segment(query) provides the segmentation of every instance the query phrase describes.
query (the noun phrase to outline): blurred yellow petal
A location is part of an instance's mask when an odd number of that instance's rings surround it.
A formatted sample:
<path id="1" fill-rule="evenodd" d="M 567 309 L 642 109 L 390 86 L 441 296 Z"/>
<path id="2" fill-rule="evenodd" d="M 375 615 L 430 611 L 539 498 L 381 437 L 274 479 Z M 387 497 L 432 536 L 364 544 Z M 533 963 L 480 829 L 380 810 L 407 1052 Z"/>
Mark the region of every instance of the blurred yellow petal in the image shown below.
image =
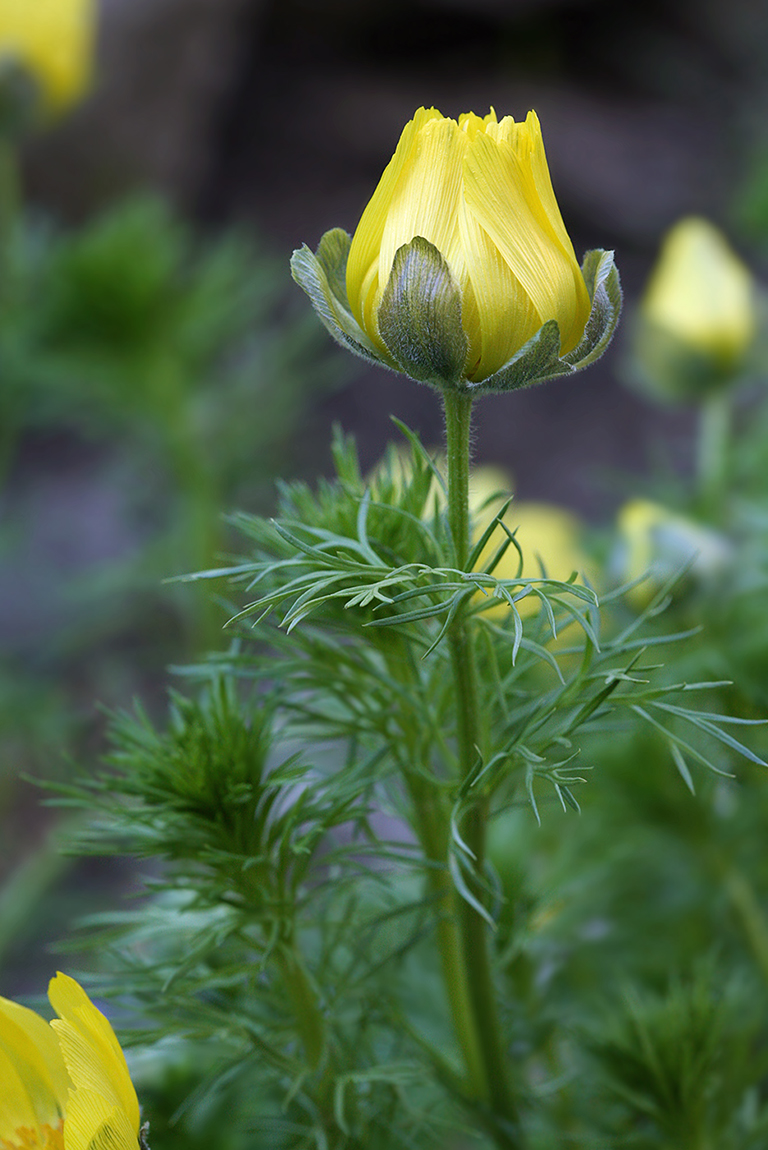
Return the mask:
<path id="1" fill-rule="evenodd" d="M 542 577 L 542 568 L 546 573 L 546 577 L 565 582 L 576 572 L 578 585 L 583 586 L 585 577 L 592 583 L 597 575 L 581 544 L 583 529 L 579 518 L 570 511 L 552 504 L 513 501 L 504 517 L 504 524 L 515 535 L 523 554 L 522 578 L 535 579 Z M 510 545 L 494 570 L 494 576 L 500 579 L 513 579 L 517 577 L 520 560 L 517 549 Z M 530 595 L 517 602 L 518 612 L 524 617 L 536 615 L 542 606 L 536 595 Z M 499 508 L 497 503 L 489 505 L 485 512 L 477 516 L 474 533 L 478 539 Z M 503 541 L 503 535 L 499 532 L 494 534 L 481 555 L 478 566 L 489 561 Z M 505 604 L 489 608 L 491 616 L 501 616 L 510 610 Z"/>
<path id="2" fill-rule="evenodd" d="M 645 607 L 660 588 L 685 570 L 688 581 L 701 584 L 720 576 L 732 560 L 732 546 L 727 538 L 709 527 L 650 500 L 636 499 L 623 504 L 617 519 L 619 541 L 616 562 L 622 581 L 635 583 L 627 593 L 627 599 L 637 610 Z M 685 582 L 675 590 L 685 590 Z"/>
<path id="3" fill-rule="evenodd" d="M 50 107 L 61 108 L 77 100 L 90 83 L 96 13 L 94 0 L 0 0 L 0 56 L 17 60 L 36 77 Z"/>
<path id="4" fill-rule="evenodd" d="M 713 357 L 727 368 L 736 366 L 754 339 L 756 328 L 756 312 L 754 280 L 749 270 L 731 249 L 722 233 L 704 218 L 689 217 L 682 220 L 667 234 L 657 263 L 649 281 L 641 306 L 645 319 L 699 352 Z"/>
<path id="5" fill-rule="evenodd" d="M 471 471 L 469 481 L 469 501 L 470 511 L 478 526 L 477 536 L 481 535 L 485 527 L 507 500 L 513 489 L 512 477 L 503 468 L 492 465 L 483 465 Z"/>
<path id="6" fill-rule="evenodd" d="M 58 1037 L 65 1062 L 74 1088 L 97 1092 L 111 1105 L 123 1109 L 132 1128 L 138 1134 L 140 1119 L 139 1105 L 124 1056 L 110 1023 L 94 1005 L 76 981 L 60 972 L 49 984 L 49 999 L 60 1017 L 51 1023 Z"/>
<path id="7" fill-rule="evenodd" d="M 15 1060 L 0 1048 L 0 1081 L 2 1085 L 0 1092 L 0 1146 L 5 1142 L 12 1142 L 17 1131 L 24 1127 L 37 1129 L 39 1122 L 39 1116 L 27 1084 L 16 1066 Z"/>

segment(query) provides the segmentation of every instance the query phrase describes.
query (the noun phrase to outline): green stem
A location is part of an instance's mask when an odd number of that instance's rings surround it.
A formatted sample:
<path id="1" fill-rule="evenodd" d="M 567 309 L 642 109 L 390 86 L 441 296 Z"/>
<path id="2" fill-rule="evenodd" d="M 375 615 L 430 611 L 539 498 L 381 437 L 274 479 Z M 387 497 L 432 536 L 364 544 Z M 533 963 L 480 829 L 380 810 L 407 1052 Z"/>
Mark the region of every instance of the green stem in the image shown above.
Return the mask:
<path id="1" fill-rule="evenodd" d="M 464 568 L 469 554 L 469 486 L 472 396 L 463 391 L 445 390 L 443 394 L 446 438 L 448 480 L 448 516 L 457 567 Z"/>
<path id="2" fill-rule="evenodd" d="M 403 723 L 402 735 L 406 752 L 401 761 L 402 776 L 410 798 L 413 812 L 413 827 L 428 863 L 427 882 L 435 914 L 437 943 L 447 1003 L 466 1069 L 468 1090 L 474 1098 L 483 1096 L 485 1078 L 479 1036 L 476 1031 L 458 923 L 457 895 L 447 867 L 449 832 L 449 814 L 439 779 L 433 779 L 413 768 L 424 761 L 425 755 L 419 743 L 422 734 L 419 719 L 420 710 L 417 703 L 414 719 Z M 416 695 L 420 675 L 414 665 L 412 651 L 404 639 L 393 632 L 382 637 L 391 674 Z"/>
<path id="3" fill-rule="evenodd" d="M 460 928 L 463 946 L 463 955 L 475 1029 L 479 1039 L 483 1066 L 483 1092 L 481 1099 L 510 1129 L 517 1126 L 517 1115 L 507 1077 L 507 1055 L 500 1025 L 488 944 L 488 928 L 483 916 L 463 897 L 459 902 Z M 465 568 L 470 550 L 469 517 L 469 471 L 472 397 L 458 390 L 445 390 L 444 395 L 448 475 L 448 514 L 456 565 Z M 448 637 L 456 701 L 457 742 L 461 777 L 465 782 L 475 770 L 479 756 L 483 753 L 476 658 L 470 622 L 461 610 L 450 628 Z M 484 795 L 478 794 L 466 815 L 461 828 L 464 841 L 474 857 L 474 866 L 479 876 L 484 868 L 488 802 Z M 497 1144 L 512 1147 L 522 1144 L 517 1136 L 505 1134 L 497 1138 Z M 480 882 L 475 882 L 472 889 L 473 896 L 482 905 L 485 898 Z"/>
<path id="4" fill-rule="evenodd" d="M 4 879 L 0 893 L 0 968 L 2 970 L 7 953 L 30 928 L 35 919 L 40 920 L 44 900 L 48 898 L 72 867 L 74 859 L 65 855 L 61 848 L 61 840 L 76 829 L 79 825 L 79 820 L 72 820 L 49 832 L 48 837 L 35 849 Z"/>
<path id="5" fill-rule="evenodd" d="M 183 541 L 184 554 L 180 557 L 184 570 L 196 570 L 210 566 L 214 560 L 220 545 L 219 510 L 219 493 L 215 472 L 193 420 L 193 407 L 190 396 L 192 380 L 184 376 L 182 367 L 170 357 L 158 362 L 154 384 L 154 392 L 161 424 L 166 432 L 168 452 L 177 488 L 181 498 Z M 190 649 L 197 653 L 219 643 L 223 621 L 219 609 L 209 594 L 193 588 L 191 612 L 188 628 Z"/>
<path id="6" fill-rule="evenodd" d="M 751 884 L 742 871 L 734 866 L 726 867 L 724 877 L 726 890 L 733 909 L 751 949 L 755 960 L 764 979 L 768 984 L 768 920 Z"/>
<path id="7" fill-rule="evenodd" d="M 468 1088 L 473 1097 L 482 1097 L 485 1092 L 485 1071 L 480 1037 L 476 1028 L 471 996 L 463 955 L 456 895 L 446 864 L 448 846 L 447 837 L 448 818 L 439 794 L 411 770 L 405 774 L 406 782 L 416 815 L 416 828 L 422 848 L 430 865 L 427 879 L 435 910 L 437 940 L 443 983 L 455 1033 L 460 1046 L 466 1070 Z"/>
<path id="8" fill-rule="evenodd" d="M 15 276 L 14 261 L 17 232 L 21 210 L 21 194 L 17 152 L 12 140 L 0 132 L 0 298 L 4 306 L 12 295 L 15 287 Z"/>
<path id="9" fill-rule="evenodd" d="M 701 512 L 709 516 L 716 516 L 719 511 L 726 480 L 728 450 L 731 426 L 731 405 L 728 391 L 714 393 L 704 401 L 700 409 L 696 461 L 698 498 Z"/>
<path id="10" fill-rule="evenodd" d="M 318 999 L 317 992 L 310 979 L 299 953 L 290 942 L 276 949 L 276 960 L 293 1012 L 297 1029 L 301 1039 L 308 1066 L 314 1071 L 318 1069 L 325 1049 L 325 1023 Z"/>

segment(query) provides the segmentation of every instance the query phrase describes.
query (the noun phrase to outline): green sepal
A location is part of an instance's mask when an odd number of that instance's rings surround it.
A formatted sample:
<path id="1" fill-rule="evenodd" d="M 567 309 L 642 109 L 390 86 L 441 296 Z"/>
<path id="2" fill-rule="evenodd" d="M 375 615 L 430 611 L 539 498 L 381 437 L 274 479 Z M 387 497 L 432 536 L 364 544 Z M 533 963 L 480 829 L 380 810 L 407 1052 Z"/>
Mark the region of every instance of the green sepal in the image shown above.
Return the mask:
<path id="1" fill-rule="evenodd" d="M 572 367 L 559 357 L 560 345 L 560 332 L 557 320 L 548 320 L 499 371 L 477 384 L 468 381 L 467 388 L 474 394 L 496 393 L 514 390 L 572 372 Z"/>
<path id="2" fill-rule="evenodd" d="M 560 330 L 556 320 L 548 320 L 523 347 L 495 374 L 477 383 L 467 382 L 466 387 L 474 394 L 498 393 L 525 387 L 583 369 L 602 355 L 611 339 L 618 322 L 622 299 L 618 273 L 613 260 L 613 252 L 597 249 L 587 253 L 582 264 L 582 271 L 592 304 L 583 337 L 575 349 L 560 358 Z"/>
<path id="3" fill-rule="evenodd" d="M 350 310 L 346 287 L 346 267 L 352 238 L 341 228 L 334 228 L 324 234 L 315 253 L 305 244 L 294 252 L 291 259 L 291 273 L 294 280 L 308 295 L 318 316 L 333 338 L 347 349 L 368 361 L 398 370 L 397 364 L 384 358 L 357 322 Z"/>
<path id="4" fill-rule="evenodd" d="M 551 319 L 497 372 L 479 383 L 467 380 L 464 374 L 469 343 L 461 324 L 461 293 L 443 256 L 435 246 L 419 235 L 397 250 L 378 311 L 379 333 L 389 354 L 376 346 L 360 326 L 350 310 L 346 287 L 346 266 L 352 238 L 338 227 L 324 234 L 315 254 L 305 245 L 293 253 L 291 268 L 294 280 L 305 290 L 325 328 L 343 346 L 369 362 L 396 370 L 415 380 L 439 387 L 460 387 L 476 395 L 515 390 L 583 369 L 601 356 L 612 338 L 621 311 L 621 290 L 612 252 L 597 249 L 586 253 L 581 269 L 592 304 L 582 339 L 574 350 L 561 357 L 559 325 Z"/>
<path id="5" fill-rule="evenodd" d="M 397 250 L 378 311 L 379 334 L 401 371 L 413 379 L 440 387 L 456 387 L 462 383 L 469 342 L 461 324 L 461 294 L 445 259 L 435 246 L 422 237 L 417 236 Z"/>
<path id="6" fill-rule="evenodd" d="M 622 294 L 618 270 L 615 265 L 613 252 L 595 248 L 586 254 L 582 264 L 582 272 L 592 304 L 583 336 L 577 347 L 562 358 L 576 370 L 580 370 L 594 362 L 603 354 L 611 340 L 617 326 L 622 306 Z"/>

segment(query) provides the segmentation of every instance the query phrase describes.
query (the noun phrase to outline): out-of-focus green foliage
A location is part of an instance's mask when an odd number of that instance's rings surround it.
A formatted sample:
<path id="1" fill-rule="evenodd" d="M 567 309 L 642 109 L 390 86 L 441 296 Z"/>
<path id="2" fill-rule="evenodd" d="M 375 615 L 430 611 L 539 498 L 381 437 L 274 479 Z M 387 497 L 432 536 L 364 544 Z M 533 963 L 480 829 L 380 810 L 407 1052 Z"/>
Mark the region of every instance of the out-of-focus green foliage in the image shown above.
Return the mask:
<path id="1" fill-rule="evenodd" d="M 88 755 L 97 748 L 102 720 L 93 714 L 93 700 L 115 704 L 148 687 L 169 660 L 219 644 L 222 615 L 209 596 L 163 580 L 214 562 L 228 540 L 222 512 L 236 503 L 261 504 L 272 475 L 308 464 L 295 456 L 295 441 L 320 393 L 339 380 L 339 363 L 322 344 L 311 316 L 294 317 L 280 264 L 244 229 L 205 237 L 157 197 L 141 196 L 120 203 L 77 228 L 61 229 L 39 216 L 6 215 L 0 249 L 0 489 L 4 648 L 0 663 L 0 778 L 5 816 L 14 822 L 27 803 L 17 781 L 24 772 L 39 776 L 64 771 L 68 754 Z M 25 856 L 36 835 L 17 837 L 10 827 L 0 848 L 0 872 L 26 891 L 27 919 L 43 922 L 27 882 Z M 68 516 L 73 516 L 72 534 L 84 534 L 93 554 L 80 554 L 68 535 Z M 0 955 L 8 940 L 0 928 Z"/>
<path id="2" fill-rule="evenodd" d="M 84 437 L 131 438 L 161 453 L 172 447 L 170 467 L 180 453 L 194 454 L 197 466 L 211 470 L 219 493 L 225 497 L 269 474 L 287 435 L 301 417 L 302 398 L 329 380 L 327 364 L 311 367 L 319 352 L 312 322 L 285 320 L 285 291 L 278 284 L 277 262 L 262 251 L 252 237 L 236 232 L 214 241 L 201 238 L 161 200 L 145 197 L 119 205 L 77 231 L 57 232 L 43 221 L 32 221 L 16 233 L 0 328 L 4 356 L 3 433 L 62 426 Z"/>

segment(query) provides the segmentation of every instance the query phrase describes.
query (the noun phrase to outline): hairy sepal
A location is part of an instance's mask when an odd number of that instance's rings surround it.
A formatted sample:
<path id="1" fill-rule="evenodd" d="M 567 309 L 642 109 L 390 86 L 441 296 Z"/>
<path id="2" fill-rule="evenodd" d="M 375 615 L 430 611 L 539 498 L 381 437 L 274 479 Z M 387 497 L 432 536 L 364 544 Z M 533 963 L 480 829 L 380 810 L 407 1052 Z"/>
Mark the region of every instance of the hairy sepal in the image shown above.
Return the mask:
<path id="1" fill-rule="evenodd" d="M 589 292 L 592 305 L 582 339 L 573 351 L 560 357 L 560 331 L 556 320 L 547 321 L 523 347 L 495 374 L 477 383 L 467 382 L 467 387 L 475 394 L 496 393 L 514 390 L 578 371 L 592 363 L 601 356 L 610 342 L 618 321 L 622 299 L 618 273 L 613 260 L 613 252 L 596 249 L 587 253 L 581 268 Z"/>
<path id="2" fill-rule="evenodd" d="M 346 288 L 346 268 L 351 238 L 342 228 L 334 228 L 324 234 L 315 254 L 306 244 L 294 252 L 291 259 L 291 273 L 294 280 L 307 294 L 319 318 L 333 338 L 344 347 L 367 361 L 398 370 L 397 364 L 385 359 L 357 322 L 350 309 Z"/>
<path id="3" fill-rule="evenodd" d="M 379 334 L 402 372 L 415 380 L 442 388 L 459 386 L 463 379 L 468 347 L 468 341 L 461 324 L 461 294 L 445 259 L 436 247 L 424 238 L 418 236 L 397 250 L 390 275 L 378 311 Z"/>

